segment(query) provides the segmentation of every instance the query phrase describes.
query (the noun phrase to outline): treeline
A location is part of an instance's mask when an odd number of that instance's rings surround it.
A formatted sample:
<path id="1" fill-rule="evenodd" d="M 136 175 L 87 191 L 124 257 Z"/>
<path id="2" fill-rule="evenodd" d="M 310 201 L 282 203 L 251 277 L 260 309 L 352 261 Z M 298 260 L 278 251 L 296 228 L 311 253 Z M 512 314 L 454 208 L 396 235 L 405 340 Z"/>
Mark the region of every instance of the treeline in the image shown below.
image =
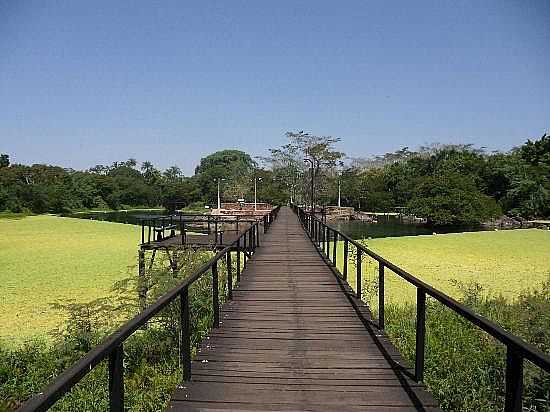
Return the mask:
<path id="1" fill-rule="evenodd" d="M 315 136 L 301 131 L 297 133 L 287 133 L 290 142 L 282 147 L 271 150 L 271 155 L 264 159 L 274 173 L 284 177 L 289 183 L 290 193 L 298 203 L 311 205 L 310 184 L 314 180 L 314 204 L 319 205 L 337 205 L 339 191 L 342 206 L 351 206 L 359 210 L 381 212 L 400 210 L 427 219 L 432 225 L 455 225 L 479 223 L 505 214 L 512 217 L 525 218 L 545 217 L 550 215 L 550 135 L 545 135 L 534 141 L 529 140 L 522 146 L 505 153 L 488 153 L 471 145 L 433 145 L 412 151 L 407 148 L 368 159 L 354 159 L 345 163 L 345 154 L 336 150 L 335 145 L 341 140 L 328 136 Z"/>
<path id="2" fill-rule="evenodd" d="M 302 131 L 286 133 L 289 143 L 270 150 L 270 156 L 259 159 L 261 165 L 244 152 L 236 150 L 223 150 L 202 158 L 193 176 L 186 177 L 176 165 L 161 172 L 149 162 L 138 163 L 133 159 L 107 166 L 99 165 L 83 172 L 47 165 L 10 165 L 8 155 L 0 155 L 0 211 L 44 213 L 49 212 L 57 213 L 82 209 L 148 207 L 182 208 L 194 204 L 201 207 L 205 204 L 216 205 L 218 183 L 222 199 L 231 202 L 243 197 L 248 201 L 254 201 L 254 180 L 257 184 L 257 199 L 281 205 L 289 201 L 311 205 L 311 180 L 314 180 L 314 201 L 316 205 L 336 205 L 340 186 L 341 204 L 368 211 L 394 211 L 399 209 L 426 219 L 433 225 L 454 225 L 478 223 L 505 215 L 524 219 L 550 216 L 550 134 L 533 141 L 529 140 L 523 145 L 505 153 L 488 153 L 471 145 L 433 145 L 412 151 L 407 148 L 368 159 L 347 159 L 345 154 L 335 149 L 340 139 L 327 136 L 315 136 Z"/>
<path id="3" fill-rule="evenodd" d="M 426 218 L 432 223 L 439 225 L 477 223 L 503 214 L 523 219 L 550 216 L 550 135 L 545 134 L 539 140 L 531 141 L 506 153 L 487 153 L 470 145 L 449 145 L 425 147 L 418 151 L 412 152 L 406 149 L 367 161 L 357 161 L 354 166 L 343 171 L 341 178 L 344 201 L 347 205 L 378 211 L 390 211 L 399 206 L 417 216 Z M 329 201 L 334 203 L 334 196 Z"/>
<path id="4" fill-rule="evenodd" d="M 214 205 L 217 198 L 217 183 L 220 178 L 223 199 L 234 201 L 238 197 L 245 197 L 249 202 L 253 197 L 253 177 L 262 177 L 258 192 L 259 198 L 270 201 L 279 202 L 284 194 L 273 180 L 269 171 L 258 169 L 256 164 L 248 154 L 235 150 L 224 150 L 202 158 L 194 176 L 185 177 L 179 167 L 173 166 L 163 171 L 158 169 L 150 162 L 146 161 L 140 164 L 134 159 L 107 165 L 98 165 L 85 171 L 78 171 L 61 167 L 38 164 L 30 166 L 18 164 L 10 164 L 9 156 L 4 153 L 0 159 L 0 211 L 43 213 L 47 212 L 60 213 L 86 209 L 114 209 L 138 207 L 154 207 L 163 206 L 170 209 L 177 207 L 185 207 L 197 202 Z"/>

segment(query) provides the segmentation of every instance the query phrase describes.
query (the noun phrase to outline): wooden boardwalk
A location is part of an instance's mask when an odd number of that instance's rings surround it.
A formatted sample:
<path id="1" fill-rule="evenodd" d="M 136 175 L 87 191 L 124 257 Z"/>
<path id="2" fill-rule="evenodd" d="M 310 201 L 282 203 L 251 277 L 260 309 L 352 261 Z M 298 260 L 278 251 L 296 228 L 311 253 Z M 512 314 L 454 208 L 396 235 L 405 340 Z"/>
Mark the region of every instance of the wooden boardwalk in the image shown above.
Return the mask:
<path id="1" fill-rule="evenodd" d="M 184 383 L 175 390 L 168 411 L 220 411 L 224 410 L 271 411 L 437 411 L 437 404 L 423 386 L 407 378 L 396 363 L 402 363 L 402 359 L 384 336 L 376 336 L 376 330 L 366 327 L 351 303 L 349 290 L 342 285 L 305 233 L 295 215 L 285 207 L 262 240 L 260 247 L 243 272 L 239 287 L 234 292 L 234 299 L 222 308 L 222 323 L 202 344 L 198 355 L 192 365 L 192 381 Z"/>

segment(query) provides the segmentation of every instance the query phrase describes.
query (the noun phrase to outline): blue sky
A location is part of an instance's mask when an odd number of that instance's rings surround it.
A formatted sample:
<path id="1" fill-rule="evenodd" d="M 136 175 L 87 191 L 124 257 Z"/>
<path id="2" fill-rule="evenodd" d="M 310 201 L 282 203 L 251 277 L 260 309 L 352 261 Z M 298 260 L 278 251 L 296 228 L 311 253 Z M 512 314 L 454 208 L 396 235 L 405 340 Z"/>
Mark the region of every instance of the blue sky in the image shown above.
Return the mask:
<path id="1" fill-rule="evenodd" d="M 78 168 L 134 157 L 141 161 L 148 160 L 163 168 L 176 164 L 190 175 L 201 156 L 222 148 L 238 148 L 257 156 L 284 142 L 284 131 L 301 130 L 343 138 L 341 149 L 353 158 L 434 142 L 473 143 L 493 149 L 508 149 L 550 129 L 550 1 L 348 1 L 201 1 L 128 2 L 124 1 L 0 1 L 0 152 L 7 152 L 19 163 L 49 163 Z"/>

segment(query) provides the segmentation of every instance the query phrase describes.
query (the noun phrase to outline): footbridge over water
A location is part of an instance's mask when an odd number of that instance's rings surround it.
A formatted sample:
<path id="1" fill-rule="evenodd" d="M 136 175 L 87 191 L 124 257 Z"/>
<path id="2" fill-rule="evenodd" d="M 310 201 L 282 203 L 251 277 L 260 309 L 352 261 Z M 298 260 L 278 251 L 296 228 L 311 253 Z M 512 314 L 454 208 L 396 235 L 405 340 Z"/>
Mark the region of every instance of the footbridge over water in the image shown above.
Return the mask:
<path id="1" fill-rule="evenodd" d="M 286 207 L 272 210 L 266 220 L 250 225 L 206 264 L 122 327 L 56 379 L 53 383 L 22 406 L 21 411 L 47 410 L 103 359 L 109 362 L 109 402 L 112 411 L 124 411 L 124 341 L 170 304 L 178 303 L 181 328 L 179 358 L 182 369 L 182 381 L 173 393 L 167 410 L 174 411 L 417 411 L 438 411 L 440 406 L 422 383 L 424 375 L 426 297 L 433 298 L 506 345 L 506 411 L 522 411 L 522 395 L 523 365 L 526 360 L 550 372 L 550 360 L 548 356 L 388 261 L 301 209 Z M 385 270 L 389 270 L 417 288 L 416 351 L 415 364 L 409 367 L 384 333 Z M 211 278 L 213 310 L 212 330 L 196 348 L 191 345 L 190 286 L 203 277 Z M 363 259 L 367 256 L 378 262 L 378 319 L 373 319 L 370 310 L 362 301 Z M 225 288 L 220 288 L 220 265 L 226 267 Z M 220 291 L 227 294 L 227 301 L 221 304 Z M 352 290 L 347 281 L 353 277 L 356 287 Z M 340 244 L 344 253 L 337 252 Z"/>

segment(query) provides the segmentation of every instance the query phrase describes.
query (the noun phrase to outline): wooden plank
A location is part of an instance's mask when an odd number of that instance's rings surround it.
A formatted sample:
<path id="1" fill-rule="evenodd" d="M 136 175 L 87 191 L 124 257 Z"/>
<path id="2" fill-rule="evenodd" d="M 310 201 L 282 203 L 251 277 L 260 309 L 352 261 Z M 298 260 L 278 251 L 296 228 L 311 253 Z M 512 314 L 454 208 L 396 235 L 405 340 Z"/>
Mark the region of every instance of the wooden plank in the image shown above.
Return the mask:
<path id="1" fill-rule="evenodd" d="M 192 365 L 192 381 L 181 384 L 174 393 L 168 410 L 209 411 L 233 410 L 276 411 L 438 411 L 437 403 L 421 384 L 415 382 L 403 373 L 406 369 L 399 354 L 384 335 L 374 339 L 375 333 L 369 333 L 350 301 L 350 291 L 341 285 L 307 237 L 295 215 L 287 208 L 283 208 L 267 234 L 261 239 L 261 246 L 243 271 L 240 284 L 234 287 L 232 300 L 222 307 L 220 327 L 209 334 L 200 345 Z M 360 313 L 370 319 L 369 308 L 361 308 Z"/>

